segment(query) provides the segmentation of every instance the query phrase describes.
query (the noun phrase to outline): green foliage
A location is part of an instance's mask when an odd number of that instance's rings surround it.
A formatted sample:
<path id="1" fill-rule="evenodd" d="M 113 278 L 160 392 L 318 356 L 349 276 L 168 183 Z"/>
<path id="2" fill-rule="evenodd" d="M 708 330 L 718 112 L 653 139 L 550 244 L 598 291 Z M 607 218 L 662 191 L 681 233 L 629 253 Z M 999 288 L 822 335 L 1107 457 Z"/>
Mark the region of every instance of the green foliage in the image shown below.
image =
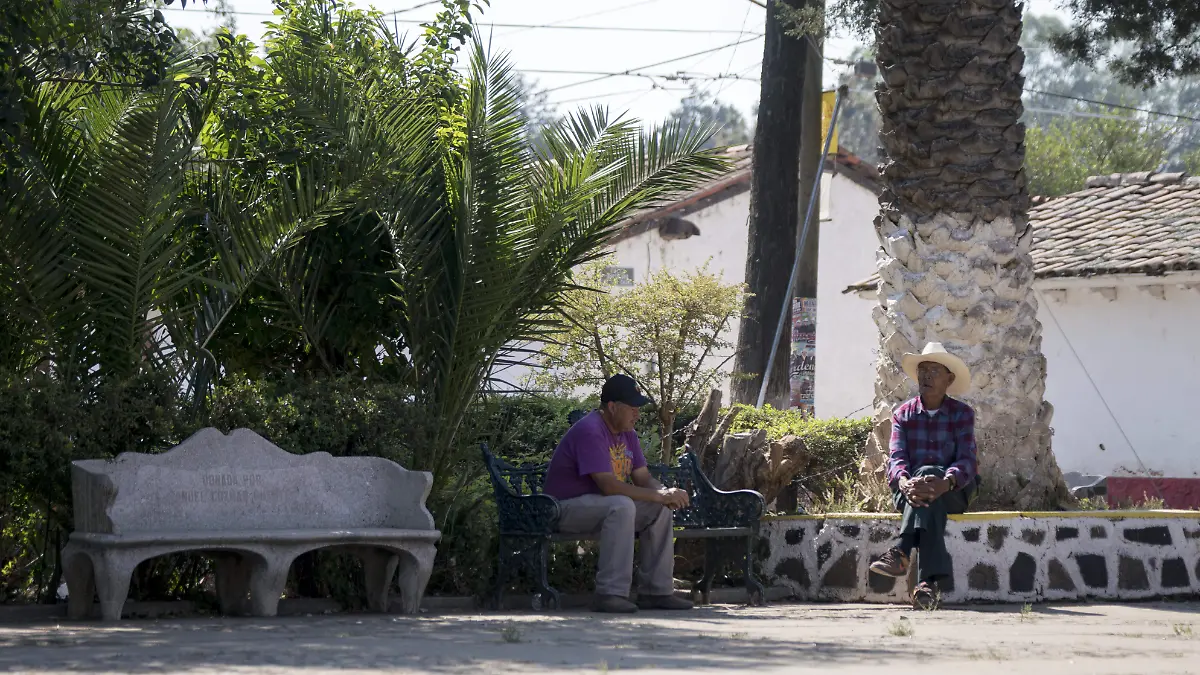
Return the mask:
<path id="1" fill-rule="evenodd" d="M 1156 0 L 1132 4 L 1115 0 L 1068 0 L 1059 6 L 1071 16 L 1072 25 L 1055 31 L 1048 37 L 1050 45 L 1060 54 L 1077 63 L 1103 65 L 1124 82 L 1131 85 L 1154 84 L 1174 77 L 1200 75 L 1200 6 L 1190 0 Z M 840 28 L 863 40 L 872 35 L 877 23 L 879 0 L 850 0 L 845 2 L 827 3 L 825 10 L 790 8 L 779 12 L 779 19 L 795 33 L 814 34 L 823 28 L 826 33 Z"/>
<path id="2" fill-rule="evenodd" d="M 720 154 L 705 149 L 708 131 L 674 124 L 647 129 L 598 109 L 575 113 L 552 126 L 531 146 L 515 73 L 505 58 L 488 55 L 470 20 L 480 3 L 448 0 L 415 44 L 399 44 L 377 10 L 356 10 L 334 0 L 280 0 L 263 49 L 223 31 L 195 54 L 155 27 L 162 15 L 125 2 L 110 12 L 72 18 L 73 7 L 96 9 L 91 3 L 21 0 L 22 23 L 4 25 L 3 80 L 6 161 L 0 167 L 0 366 L 9 418 L 0 423 L 4 525 L 0 563 L 7 595 L 50 597 L 59 575 L 56 552 L 69 528 L 69 460 L 131 450 L 162 451 L 204 424 L 255 429 L 292 451 L 382 455 L 436 476 L 430 502 L 445 536 L 441 551 L 447 559 L 431 589 L 475 589 L 490 566 L 489 488 L 482 479 L 475 443 L 489 437 L 496 416 L 501 450 L 512 437 L 524 453 L 547 444 L 554 425 L 525 430 L 518 413 L 485 398 L 493 371 L 513 359 L 513 345 L 552 338 L 574 268 L 593 260 L 627 215 L 665 202 L 728 169 Z M 197 594 L 205 567 L 163 559 L 138 572 L 133 596 Z M 298 587 L 349 597 L 354 563 L 319 556 L 298 566 Z M 69 48 L 83 60 L 62 65 Z M 146 59 L 123 59 L 127 47 Z"/>
<path id="3" fill-rule="evenodd" d="M 749 406 L 736 406 L 737 416 L 729 432 L 735 433 L 759 429 L 767 430 L 769 440 L 777 440 L 790 435 L 802 438 L 813 458 L 805 472 L 797 481 L 813 497 L 812 512 L 838 512 L 864 510 L 858 483 L 859 468 L 871 429 L 871 420 L 867 418 L 853 419 L 815 419 L 796 409 L 778 410 L 768 405 L 759 410 Z"/>
<path id="4" fill-rule="evenodd" d="M 1078 61 L 1096 63 L 1107 61 L 1111 70 L 1127 83 L 1153 83 L 1171 76 L 1200 74 L 1200 5 L 1190 0 L 1153 0 L 1148 2 L 1130 3 L 1111 0 L 1067 0 L 1063 5 L 1073 15 L 1081 20 L 1052 40 L 1056 49 Z"/>
<path id="5" fill-rule="evenodd" d="M 1167 158 L 1170 130 L 1134 119 L 1059 118 L 1045 127 L 1029 129 L 1026 136 L 1027 150 L 1026 160 L 1030 194 L 1052 197 L 1082 190 L 1086 177 L 1116 173 L 1158 170 Z"/>
<path id="6" fill-rule="evenodd" d="M 596 291 L 609 285 L 605 270 L 610 259 L 601 259 L 574 276 L 578 288 L 568 293 L 563 317 L 569 328 L 542 349 L 541 371 L 533 380 L 539 387 L 567 395 L 580 391 L 598 391 L 602 382 L 613 374 L 624 373 L 641 381 L 648 397 L 653 401 L 660 425 L 659 436 L 664 442 L 658 461 L 671 457 L 673 446 L 670 432 L 681 407 L 697 406 L 703 397 L 726 375 L 732 347 L 727 331 L 743 308 L 743 286 L 726 284 L 705 266 L 679 278 L 664 270 L 626 291 Z"/>
<path id="7" fill-rule="evenodd" d="M 167 379 L 152 374 L 121 383 L 107 383 L 86 397 L 50 377 L 0 376 L 0 584 L 1 602 L 52 600 L 61 576 L 57 555 L 72 527 L 69 462 L 79 459 L 111 458 L 124 451 L 151 453 L 165 451 L 206 425 L 226 431 L 243 427 L 252 429 L 297 455 L 324 451 L 337 456 L 382 456 L 407 466 L 424 461 L 438 423 L 404 386 L 343 376 L 257 381 L 234 378 L 211 393 L 207 408 L 196 408 L 181 398 Z M 573 400 L 524 397 L 497 397 L 470 408 L 451 468 L 454 478 L 430 496 L 429 505 L 443 534 L 430 593 L 482 594 L 489 584 L 495 558 L 495 514 L 490 487 L 478 456 L 478 442 L 487 441 L 493 450 L 517 462 L 545 462 L 568 426 L 567 413 L 585 405 Z M 296 561 L 289 584 L 289 594 L 335 597 L 349 607 L 362 606 L 361 566 L 354 557 L 320 551 Z M 173 555 L 147 561 L 136 572 L 130 596 L 139 599 L 188 599 L 207 602 L 203 581 L 211 575 L 211 565 L 198 555 Z M 582 558 L 574 546 L 557 549 L 553 572 L 565 588 L 584 588 L 594 569 L 594 551 L 588 548 Z M 658 439 L 642 435 L 651 444 Z"/>
<path id="8" fill-rule="evenodd" d="M 1181 75 L 1152 83 L 1145 81 L 1126 83 L 1094 61 L 1072 61 L 1052 49 L 1053 37 L 1069 29 L 1057 16 L 1025 14 L 1021 42 L 1026 58 L 1022 72 L 1025 78 L 1024 121 L 1028 129 L 1026 166 L 1034 195 L 1051 196 L 1083 188 L 1083 177 L 1109 172 L 1154 170 L 1161 165 L 1168 171 L 1200 171 L 1200 125 L 1165 116 L 1144 114 L 1080 100 L 1085 99 L 1185 115 L 1200 105 L 1200 77 Z M 840 116 L 839 143 L 865 160 L 877 162 L 879 115 L 870 83 L 850 74 L 841 79 L 852 88 Z M 854 61 L 874 59 L 869 43 L 858 47 L 849 58 Z"/>

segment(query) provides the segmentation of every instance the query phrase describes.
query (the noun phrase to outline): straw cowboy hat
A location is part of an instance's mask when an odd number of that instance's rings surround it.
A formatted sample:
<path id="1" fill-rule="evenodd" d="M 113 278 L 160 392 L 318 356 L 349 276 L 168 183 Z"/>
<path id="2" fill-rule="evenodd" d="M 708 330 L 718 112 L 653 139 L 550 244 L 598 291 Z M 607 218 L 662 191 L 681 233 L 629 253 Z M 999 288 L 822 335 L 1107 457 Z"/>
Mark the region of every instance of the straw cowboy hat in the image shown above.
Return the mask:
<path id="1" fill-rule="evenodd" d="M 907 353 L 902 358 L 901 365 L 906 374 L 915 381 L 918 379 L 917 374 L 918 365 L 923 362 L 932 362 L 940 364 L 948 368 L 955 377 L 954 382 L 949 386 L 947 393 L 951 395 L 964 395 L 970 390 L 971 378 L 969 369 L 963 360 L 947 351 L 941 343 L 932 342 L 925 345 L 921 354 Z"/>

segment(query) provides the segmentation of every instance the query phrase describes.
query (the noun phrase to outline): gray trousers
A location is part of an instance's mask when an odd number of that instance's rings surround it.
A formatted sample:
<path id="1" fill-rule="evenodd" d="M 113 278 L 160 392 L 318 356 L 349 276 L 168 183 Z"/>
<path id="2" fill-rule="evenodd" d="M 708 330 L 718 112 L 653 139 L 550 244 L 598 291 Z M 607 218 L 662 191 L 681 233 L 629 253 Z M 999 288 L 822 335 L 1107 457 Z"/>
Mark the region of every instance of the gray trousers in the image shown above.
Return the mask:
<path id="1" fill-rule="evenodd" d="M 934 581 L 952 575 L 952 564 L 945 546 L 945 532 L 948 515 L 965 513 L 979 483 L 977 478 L 964 488 L 946 493 L 925 507 L 913 507 L 898 489 L 893 491 L 895 507 L 902 512 L 900 532 L 901 541 L 908 537 L 919 552 L 918 561 L 918 577 L 920 581 Z M 941 466 L 925 466 L 918 469 L 911 477 L 942 476 L 946 471 Z"/>
<path id="2" fill-rule="evenodd" d="M 671 510 L 662 505 L 633 500 L 621 495 L 605 496 L 596 494 L 582 496 L 560 502 L 559 532 L 575 534 L 599 533 L 600 546 L 595 593 L 625 597 L 629 595 L 633 578 L 634 538 L 637 533 L 640 542 L 639 593 L 645 595 L 669 595 L 673 593 L 673 522 Z"/>

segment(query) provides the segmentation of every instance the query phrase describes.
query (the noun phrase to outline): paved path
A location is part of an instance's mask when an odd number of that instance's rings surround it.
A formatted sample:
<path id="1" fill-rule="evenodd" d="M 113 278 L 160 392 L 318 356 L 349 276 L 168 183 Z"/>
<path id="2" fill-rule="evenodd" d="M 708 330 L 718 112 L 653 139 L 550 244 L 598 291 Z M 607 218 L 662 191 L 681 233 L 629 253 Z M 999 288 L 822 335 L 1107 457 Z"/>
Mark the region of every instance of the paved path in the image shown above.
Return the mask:
<path id="1" fill-rule="evenodd" d="M 128 621 L 120 624 L 0 625 L 0 671 L 42 673 L 118 672 L 125 673 L 324 673 L 485 674 L 595 673 L 634 670 L 657 673 L 755 672 L 760 673 L 929 673 L 951 667 L 969 675 L 996 673 L 1200 673 L 1200 602 L 1128 605 L 1040 605 L 1027 612 L 1011 605 L 922 613 L 899 608 L 862 605 L 774 605 L 765 609 L 715 605 L 688 613 L 648 613 L 617 618 L 586 613 L 393 616 L 349 615 L 256 619 L 201 619 Z"/>

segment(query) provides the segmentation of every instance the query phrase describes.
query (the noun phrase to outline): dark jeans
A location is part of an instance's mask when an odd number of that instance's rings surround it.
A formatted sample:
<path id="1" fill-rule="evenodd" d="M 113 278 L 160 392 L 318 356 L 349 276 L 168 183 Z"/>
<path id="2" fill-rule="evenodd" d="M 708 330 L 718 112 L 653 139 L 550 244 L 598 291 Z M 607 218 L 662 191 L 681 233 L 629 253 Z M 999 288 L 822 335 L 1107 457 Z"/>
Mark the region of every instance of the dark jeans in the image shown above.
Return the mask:
<path id="1" fill-rule="evenodd" d="M 919 581 L 936 581 L 952 574 L 951 562 L 944 543 L 947 515 L 964 513 L 973 499 L 978 488 L 979 477 L 963 488 L 946 493 L 926 507 L 913 507 L 898 489 L 893 490 L 894 504 L 902 514 L 900 533 L 900 549 L 910 548 L 906 544 L 919 550 L 918 575 Z M 943 476 L 946 468 L 940 466 L 925 466 L 919 468 L 911 477 Z"/>

